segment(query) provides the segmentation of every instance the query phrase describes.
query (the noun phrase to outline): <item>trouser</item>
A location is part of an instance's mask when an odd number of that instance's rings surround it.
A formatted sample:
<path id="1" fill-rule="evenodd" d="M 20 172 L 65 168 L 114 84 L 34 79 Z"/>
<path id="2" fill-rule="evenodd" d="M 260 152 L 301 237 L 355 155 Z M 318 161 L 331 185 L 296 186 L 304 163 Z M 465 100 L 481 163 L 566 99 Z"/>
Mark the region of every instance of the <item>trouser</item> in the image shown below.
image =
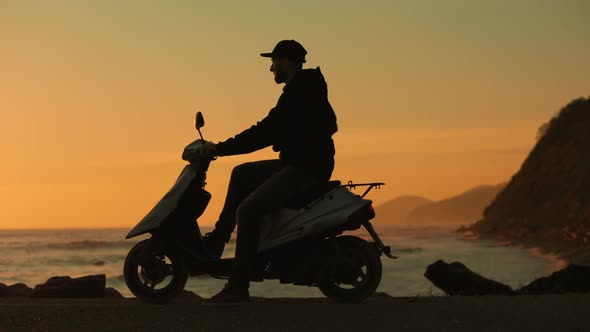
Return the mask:
<path id="1" fill-rule="evenodd" d="M 229 282 L 230 286 L 245 288 L 249 287 L 250 275 L 255 264 L 257 253 L 261 223 L 265 214 L 284 206 L 285 202 L 307 192 L 316 185 L 318 181 L 290 166 L 285 166 L 278 160 L 267 160 L 248 163 L 237 166 L 232 172 L 225 204 L 214 231 L 227 242 L 237 223 L 238 229 L 234 263 Z"/>

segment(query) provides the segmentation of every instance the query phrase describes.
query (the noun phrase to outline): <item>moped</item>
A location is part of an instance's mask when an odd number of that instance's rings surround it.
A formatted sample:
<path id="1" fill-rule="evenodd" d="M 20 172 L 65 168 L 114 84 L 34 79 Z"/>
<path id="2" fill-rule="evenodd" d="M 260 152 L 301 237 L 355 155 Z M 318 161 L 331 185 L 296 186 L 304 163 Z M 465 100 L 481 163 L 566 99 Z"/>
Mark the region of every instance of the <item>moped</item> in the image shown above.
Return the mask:
<path id="1" fill-rule="evenodd" d="M 260 229 L 258 253 L 255 271 L 251 276 L 251 281 L 258 282 L 269 279 L 278 279 L 281 283 L 317 287 L 327 297 L 339 302 L 361 302 L 375 292 L 381 280 L 382 274 L 381 254 L 394 259 L 389 246 L 384 245 L 370 222 L 376 216 L 370 200 L 364 198 L 371 190 L 385 184 L 380 182 L 356 184 L 349 182 L 343 186 L 340 181 L 331 181 L 288 204 L 283 208 L 266 215 Z M 194 122 L 200 138 L 186 146 L 181 158 L 188 162 L 173 186 L 148 214 L 127 234 L 126 239 L 150 233 L 151 237 L 135 244 L 129 252 L 124 262 L 124 279 L 129 289 L 137 298 L 154 303 L 166 303 L 181 293 L 186 284 L 188 276 L 199 276 L 208 275 L 215 278 L 229 278 L 233 258 L 213 259 L 203 245 L 201 232 L 197 220 L 204 212 L 211 198 L 211 194 L 205 190 L 207 170 L 214 159 L 200 152 L 211 142 L 204 140 L 200 130 L 204 125 L 203 115 L 199 111 Z M 364 227 L 374 242 L 369 242 L 357 236 L 341 234 Z M 351 191 L 358 187 L 367 187 L 363 195 L 357 195 Z"/>

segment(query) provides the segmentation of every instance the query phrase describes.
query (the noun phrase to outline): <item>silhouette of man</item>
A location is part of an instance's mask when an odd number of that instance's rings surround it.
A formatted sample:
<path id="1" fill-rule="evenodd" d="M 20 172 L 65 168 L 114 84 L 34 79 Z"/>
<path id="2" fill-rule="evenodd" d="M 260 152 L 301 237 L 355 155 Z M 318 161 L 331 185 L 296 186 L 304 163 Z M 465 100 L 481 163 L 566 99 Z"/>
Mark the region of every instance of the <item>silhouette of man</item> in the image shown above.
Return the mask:
<path id="1" fill-rule="evenodd" d="M 219 258 L 237 223 L 238 229 L 234 264 L 229 281 L 221 292 L 208 300 L 213 303 L 248 302 L 250 277 L 256 260 L 259 237 L 259 228 L 265 214 L 282 206 L 286 202 L 320 184 L 329 181 L 334 167 L 335 150 L 332 136 L 337 130 L 336 117 L 327 97 L 327 85 L 320 69 L 302 69 L 307 52 L 301 44 L 293 40 L 283 40 L 278 43 L 271 53 L 262 53 L 261 56 L 271 58 L 272 62 L 270 69 L 277 84 L 286 83 L 276 105 L 264 119 L 234 137 L 212 146 L 206 153 L 221 156 L 244 154 L 272 146 L 274 151 L 279 153 L 279 159 L 245 163 L 234 168 L 231 175 L 226 201 L 214 230 L 203 238 L 205 246 L 214 257 Z"/>

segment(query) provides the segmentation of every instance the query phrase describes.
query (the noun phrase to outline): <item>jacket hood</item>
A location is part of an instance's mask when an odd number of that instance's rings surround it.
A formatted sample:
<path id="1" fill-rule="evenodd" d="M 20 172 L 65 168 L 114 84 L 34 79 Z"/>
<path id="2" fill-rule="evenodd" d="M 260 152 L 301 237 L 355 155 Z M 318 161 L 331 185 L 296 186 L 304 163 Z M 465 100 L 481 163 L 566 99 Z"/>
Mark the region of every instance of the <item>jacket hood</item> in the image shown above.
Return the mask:
<path id="1" fill-rule="evenodd" d="M 313 69 L 303 69 L 296 73 L 291 82 L 286 85 L 283 90 L 286 91 L 294 89 L 311 90 L 319 91 L 323 94 L 327 94 L 327 84 L 323 75 L 319 67 Z"/>

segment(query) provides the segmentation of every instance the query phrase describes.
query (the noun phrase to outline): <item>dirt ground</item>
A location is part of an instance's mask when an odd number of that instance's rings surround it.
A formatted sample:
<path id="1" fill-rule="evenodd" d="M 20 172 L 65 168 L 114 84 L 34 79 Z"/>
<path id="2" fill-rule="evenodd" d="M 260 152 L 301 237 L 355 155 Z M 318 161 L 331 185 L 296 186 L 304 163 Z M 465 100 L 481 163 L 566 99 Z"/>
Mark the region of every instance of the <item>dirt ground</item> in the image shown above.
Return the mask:
<path id="1" fill-rule="evenodd" d="M 322 299 L 272 299 L 254 298 L 250 304 L 227 306 L 213 306 L 204 304 L 200 299 L 179 299 L 166 305 L 154 305 L 143 303 L 136 299 L 62 299 L 0 298 L 0 331 L 236 331 L 455 331 L 590 331 L 590 295 L 567 294 L 563 295 L 521 296 L 438 297 L 393 298 L 382 295 L 373 297 L 361 304 L 341 304 Z"/>

